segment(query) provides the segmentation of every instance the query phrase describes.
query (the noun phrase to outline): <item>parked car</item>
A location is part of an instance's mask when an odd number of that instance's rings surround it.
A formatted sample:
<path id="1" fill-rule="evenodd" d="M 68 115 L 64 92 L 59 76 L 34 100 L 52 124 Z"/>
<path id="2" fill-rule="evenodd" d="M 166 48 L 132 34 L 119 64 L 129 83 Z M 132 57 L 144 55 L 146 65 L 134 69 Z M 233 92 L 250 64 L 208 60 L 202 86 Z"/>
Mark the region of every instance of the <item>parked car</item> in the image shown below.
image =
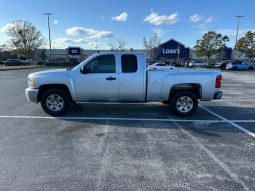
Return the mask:
<path id="1" fill-rule="evenodd" d="M 45 65 L 49 64 L 49 61 L 45 60 L 34 60 L 33 63 L 37 65 Z"/>
<path id="2" fill-rule="evenodd" d="M 227 70 L 254 70 L 254 66 L 251 64 L 245 63 L 241 61 L 234 61 L 232 62 L 227 64 L 226 67 Z"/>
<path id="3" fill-rule="evenodd" d="M 0 61 L 0 65 L 5 65 L 5 62 L 4 61 Z"/>
<path id="4" fill-rule="evenodd" d="M 29 65 L 29 63 L 25 61 L 23 61 L 19 59 L 9 59 L 5 61 L 5 65 L 8 66 L 18 66 L 25 65 Z"/>
<path id="5" fill-rule="evenodd" d="M 208 101 L 214 99 L 219 99 L 223 96 L 220 90 L 222 76 L 220 70 L 146 70 L 146 63 L 145 54 L 138 52 L 102 52 L 91 56 L 70 70 L 64 69 L 59 69 L 37 72 L 29 74 L 28 79 L 28 88 L 25 90 L 28 101 L 36 103 L 41 102 L 42 109 L 48 114 L 53 116 L 60 115 L 67 111 L 71 103 L 98 102 L 133 102 L 142 103 L 152 101 L 157 101 L 165 103 L 169 103 L 177 115 L 184 116 L 192 115 L 196 110 L 198 106 L 198 100 Z"/>
<path id="6" fill-rule="evenodd" d="M 214 67 L 216 68 L 220 68 L 221 70 L 225 70 L 226 69 L 226 65 L 232 62 L 231 60 L 223 60 L 225 61 L 221 61 L 215 64 Z"/>
<path id="7" fill-rule="evenodd" d="M 157 62 L 157 63 L 149 65 L 148 64 L 148 69 L 158 69 L 162 70 L 169 69 L 174 69 L 174 67 L 166 64 L 162 62 Z"/>
<path id="8" fill-rule="evenodd" d="M 171 64 L 170 62 L 170 66 L 175 67 L 183 67 L 183 65 L 181 65 L 181 64 L 176 62 L 172 62 Z"/>
<path id="9" fill-rule="evenodd" d="M 192 60 L 194 61 L 189 62 L 188 66 L 191 67 L 197 67 L 204 66 L 208 65 L 208 63 L 204 61 L 196 60 Z"/>

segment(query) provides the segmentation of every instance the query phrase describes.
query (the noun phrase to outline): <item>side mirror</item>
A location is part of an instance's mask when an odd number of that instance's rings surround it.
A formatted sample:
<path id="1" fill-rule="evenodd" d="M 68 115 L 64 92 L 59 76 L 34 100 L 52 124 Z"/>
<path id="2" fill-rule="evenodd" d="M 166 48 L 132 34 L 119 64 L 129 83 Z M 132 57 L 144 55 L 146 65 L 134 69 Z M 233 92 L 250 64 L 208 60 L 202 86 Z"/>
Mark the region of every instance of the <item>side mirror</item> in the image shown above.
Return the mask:
<path id="1" fill-rule="evenodd" d="M 80 72 L 83 74 L 86 74 L 87 73 L 86 66 L 87 65 L 82 65 L 81 70 L 80 68 Z"/>

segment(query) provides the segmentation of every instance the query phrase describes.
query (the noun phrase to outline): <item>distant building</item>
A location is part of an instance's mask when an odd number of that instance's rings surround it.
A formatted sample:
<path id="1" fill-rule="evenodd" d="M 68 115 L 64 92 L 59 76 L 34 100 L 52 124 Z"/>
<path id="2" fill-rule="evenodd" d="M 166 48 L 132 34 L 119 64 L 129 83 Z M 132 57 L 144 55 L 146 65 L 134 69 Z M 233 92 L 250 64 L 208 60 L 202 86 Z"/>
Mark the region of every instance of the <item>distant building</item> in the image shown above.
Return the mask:
<path id="1" fill-rule="evenodd" d="M 110 51 L 108 50 L 86 50 L 79 47 L 69 47 L 65 49 L 52 49 L 51 52 L 51 60 L 54 62 L 63 62 L 67 61 L 71 58 L 75 58 L 81 61 L 94 54 L 98 52 L 105 51 Z M 46 59 L 49 60 L 50 60 L 50 51 L 48 48 L 46 51 Z"/>
<path id="2" fill-rule="evenodd" d="M 176 61 L 180 63 L 183 63 L 190 60 L 207 60 L 206 56 L 201 57 L 196 55 L 193 49 L 187 47 L 182 43 L 174 39 L 171 39 L 159 45 L 157 59 L 162 61 L 169 62 Z M 110 50 L 100 50 L 84 49 L 80 47 L 69 47 L 65 49 L 52 49 L 51 56 L 53 62 L 63 62 L 67 61 L 71 58 L 75 58 L 80 61 L 81 61 L 94 54 L 98 52 L 110 52 Z M 226 48 L 219 53 L 212 56 L 211 57 L 210 59 L 215 62 L 219 60 L 230 60 L 233 58 L 234 52 L 231 48 Z M 237 59 L 239 59 L 244 60 L 245 58 L 244 54 L 238 53 L 237 51 L 236 58 Z M 46 55 L 48 61 L 50 58 L 50 53 L 49 49 L 46 50 Z M 140 50 L 142 49 L 138 50 L 132 50 L 135 51 L 141 51 L 145 52 L 146 57 L 148 57 L 146 50 Z"/>

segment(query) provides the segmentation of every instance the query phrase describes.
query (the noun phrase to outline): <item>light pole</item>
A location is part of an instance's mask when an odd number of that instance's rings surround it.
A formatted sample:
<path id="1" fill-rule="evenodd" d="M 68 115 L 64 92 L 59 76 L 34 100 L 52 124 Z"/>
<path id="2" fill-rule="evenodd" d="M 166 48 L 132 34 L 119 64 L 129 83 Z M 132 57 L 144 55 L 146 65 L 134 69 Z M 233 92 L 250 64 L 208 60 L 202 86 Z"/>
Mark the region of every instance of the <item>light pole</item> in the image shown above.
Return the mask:
<path id="1" fill-rule="evenodd" d="M 237 19 L 237 27 L 236 36 L 235 45 L 234 52 L 235 50 L 234 54 L 234 58 L 233 56 L 234 60 L 236 56 L 236 49 L 238 36 L 239 28 L 239 22 L 240 18 L 244 17 L 242 16 L 238 15 L 240 16 L 235 16 Z"/>
<path id="2" fill-rule="evenodd" d="M 179 42 L 177 49 L 178 49 L 177 62 L 179 65 L 179 61 L 180 49 L 180 44 Z"/>
<path id="3" fill-rule="evenodd" d="M 44 13 L 44 15 L 47 15 L 48 19 L 48 26 L 49 36 L 49 40 L 50 54 L 50 63 L 52 58 L 51 47 L 51 39 L 50 26 L 49 17 L 53 14 L 51 13 Z"/>

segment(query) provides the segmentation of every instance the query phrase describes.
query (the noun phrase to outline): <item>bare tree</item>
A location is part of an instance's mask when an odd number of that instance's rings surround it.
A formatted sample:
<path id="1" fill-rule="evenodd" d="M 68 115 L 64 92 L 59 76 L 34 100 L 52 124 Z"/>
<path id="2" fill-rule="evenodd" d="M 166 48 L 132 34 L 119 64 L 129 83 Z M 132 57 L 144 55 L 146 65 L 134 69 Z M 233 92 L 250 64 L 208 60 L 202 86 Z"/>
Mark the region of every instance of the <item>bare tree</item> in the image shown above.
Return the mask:
<path id="1" fill-rule="evenodd" d="M 126 42 L 123 40 L 118 40 L 117 44 L 118 42 L 118 50 L 125 50 Z"/>
<path id="2" fill-rule="evenodd" d="M 109 45 L 110 49 L 110 50 L 123 51 L 125 50 L 126 42 L 123 40 L 118 40 L 116 44 L 115 42 L 109 43 L 108 47 Z"/>
<path id="3" fill-rule="evenodd" d="M 45 41 L 40 31 L 34 26 L 30 23 L 26 21 L 14 21 L 8 28 L 6 32 L 6 33 L 10 38 L 9 43 L 8 41 L 9 46 L 13 51 L 21 56 L 24 56 L 28 58 L 33 58 L 37 49 L 41 47 L 45 44 Z"/>
<path id="4" fill-rule="evenodd" d="M 157 58 L 159 51 L 159 47 L 161 40 L 158 35 L 157 33 L 153 33 L 155 34 L 148 39 L 148 41 L 144 36 L 143 40 L 143 44 L 147 54 L 150 60 L 153 60 Z"/>

